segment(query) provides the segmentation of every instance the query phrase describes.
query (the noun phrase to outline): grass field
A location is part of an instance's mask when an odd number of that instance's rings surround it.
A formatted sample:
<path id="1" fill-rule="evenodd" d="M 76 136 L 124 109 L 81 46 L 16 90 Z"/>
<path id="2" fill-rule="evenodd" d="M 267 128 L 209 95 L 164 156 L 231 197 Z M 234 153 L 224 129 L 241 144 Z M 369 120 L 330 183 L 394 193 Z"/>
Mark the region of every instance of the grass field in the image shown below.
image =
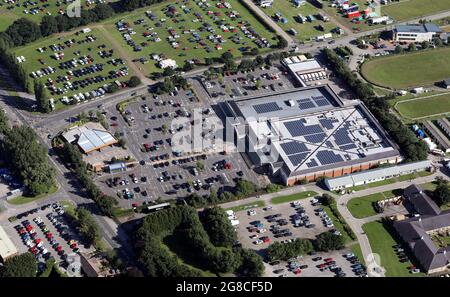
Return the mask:
<path id="1" fill-rule="evenodd" d="M 263 201 L 257 201 L 253 203 L 249 203 L 247 204 L 241 205 L 227 209 L 228 210 L 232 210 L 235 212 L 247 210 L 251 209 L 256 208 L 264 207 L 265 206 L 265 202 Z"/>
<path id="2" fill-rule="evenodd" d="M 397 102 L 394 107 L 400 115 L 411 120 L 434 116 L 444 114 L 450 112 L 450 93 L 444 93 L 446 94 L 441 94 L 430 97 L 424 97 L 420 98 L 401 101 Z"/>
<path id="3" fill-rule="evenodd" d="M 300 14 L 305 17 L 309 15 L 316 15 L 320 12 L 308 2 L 300 7 L 295 6 L 292 1 L 286 0 L 276 0 L 271 8 L 263 8 L 263 10 L 266 14 L 274 19 L 274 21 L 278 21 L 274 17 L 277 12 L 280 12 L 288 21 L 288 23 L 277 22 L 280 27 L 289 33 L 289 28 L 294 28 L 298 32 L 296 39 L 302 42 L 306 42 L 310 41 L 316 37 L 325 33 L 330 33 L 332 29 L 336 28 L 336 25 L 331 22 L 324 22 L 320 20 L 316 20 L 311 22 L 307 21 L 303 24 L 297 21 L 296 16 Z M 321 32 L 318 28 L 319 24 L 323 26 L 325 30 Z"/>
<path id="4" fill-rule="evenodd" d="M 317 193 L 313 191 L 306 191 L 300 193 L 289 195 L 272 198 L 271 201 L 272 204 L 280 204 L 290 202 L 307 198 L 313 198 Z"/>
<path id="5" fill-rule="evenodd" d="M 224 52 L 229 51 L 236 57 L 241 57 L 244 49 L 258 48 L 260 53 L 269 52 L 270 48 L 259 48 L 255 42 L 258 38 L 249 37 L 243 32 L 242 27 L 252 28 L 261 38 L 265 38 L 270 44 L 277 44 L 275 34 L 271 32 L 250 13 L 238 0 L 230 0 L 231 8 L 220 8 L 214 5 L 202 8 L 195 2 L 184 3 L 171 1 L 137 10 L 127 15 L 114 18 L 104 24 L 110 33 L 127 52 L 131 58 L 137 60 L 141 58 L 148 60 L 142 64 L 138 61 L 140 67 L 149 73 L 162 70 L 157 66 L 157 61 L 151 60 L 151 55 L 155 54 L 176 60 L 179 67 L 183 66 L 187 60 L 197 60 L 202 64 L 205 58 L 216 58 L 221 56 Z M 115 26 L 118 21 L 126 22 L 135 34 L 130 35 L 135 44 L 142 47 L 142 51 L 134 51 L 134 46 L 128 45 L 121 33 Z M 168 5 L 175 7 L 174 16 L 168 16 Z M 145 11 L 150 11 L 156 16 L 154 20 L 146 16 Z M 231 11 L 238 11 L 239 17 L 233 17 Z M 169 32 L 170 28 L 175 30 L 173 36 Z M 169 37 L 173 37 L 173 41 L 169 41 Z M 218 40 L 221 35 L 222 43 Z M 206 26 L 210 26 L 209 32 Z M 175 42 L 179 45 L 171 44 Z"/>
<path id="6" fill-rule="evenodd" d="M 401 194 L 401 189 L 396 189 L 398 190 L 389 191 L 365 196 L 352 199 L 349 201 L 347 207 L 350 212 L 354 217 L 359 219 L 375 215 L 377 214 L 373 206 L 373 202 L 393 197 Z"/>
<path id="7" fill-rule="evenodd" d="M 62 37 L 49 37 L 23 47 L 19 47 L 15 51 L 16 56 L 24 56 L 27 60 L 23 63 L 25 70 L 29 73 L 50 66 L 56 69 L 55 73 L 38 78 L 43 82 L 50 86 L 48 79 L 52 80 L 56 88 L 61 88 L 66 93 L 58 94 L 55 92 L 50 92 L 50 97 L 55 99 L 55 106 L 57 110 L 61 108 L 65 105 L 59 100 L 64 96 L 69 97 L 80 92 L 84 93 L 98 88 L 106 84 L 113 83 L 116 79 L 122 82 L 129 79 L 133 73 L 131 69 L 128 69 L 128 76 L 124 76 L 115 78 L 109 78 L 109 71 L 117 71 L 122 68 L 127 66 L 123 59 L 123 64 L 112 65 L 112 59 L 120 58 L 116 53 L 117 51 L 107 40 L 99 29 L 94 29 L 89 33 L 83 33 L 79 35 L 74 34 Z M 79 77 L 72 76 L 68 73 L 69 69 L 65 69 L 60 68 L 60 63 L 69 61 L 73 59 L 79 59 L 84 56 L 90 56 L 93 60 L 91 63 L 82 65 L 79 62 L 77 67 L 70 69 L 73 71 L 87 67 L 94 64 L 103 64 L 103 70 L 83 75 Z M 76 89 L 71 89 L 65 86 L 66 81 L 57 81 L 58 76 L 63 77 L 67 75 L 71 83 L 98 76 L 104 76 L 106 80 L 90 84 L 83 88 L 81 86 Z M 108 51 L 113 49 L 113 53 L 111 57 L 101 57 L 99 53 L 102 51 Z M 64 58 L 58 61 L 52 56 L 56 53 L 64 53 Z M 63 45 L 64 49 L 54 51 L 49 47 L 52 45 Z M 92 36 L 96 38 L 94 42 L 83 42 L 88 36 Z M 70 46 L 64 43 L 70 40 L 75 42 Z M 47 48 L 43 53 L 39 52 L 37 48 Z M 105 48 L 100 48 L 103 44 Z"/>
<path id="8" fill-rule="evenodd" d="M 359 243 L 355 244 L 351 246 L 351 250 L 355 255 L 361 263 L 363 263 L 365 262 L 361 249 L 360 245 L 358 244 Z"/>
<path id="9" fill-rule="evenodd" d="M 37 4 L 32 5 L 25 0 L 15 0 L 15 4 L 11 4 L 3 3 L 5 2 L 0 3 L 0 31 L 3 31 L 5 29 L 17 19 L 22 18 L 26 18 L 35 22 L 39 23 L 43 16 L 48 15 L 52 15 L 56 16 L 61 10 L 65 12 L 69 4 L 64 4 L 63 1 L 52 0 L 40 1 L 32 1 Z M 80 0 L 82 9 L 88 9 L 93 7 L 99 3 L 104 3 L 105 1 L 94 0 L 92 4 L 88 4 L 86 0 Z M 15 5 L 17 3 L 21 4 L 19 7 Z M 30 13 L 35 9 L 35 14 Z M 25 10 L 29 12 L 25 14 Z"/>
<path id="10" fill-rule="evenodd" d="M 345 231 L 344 226 L 343 224 L 347 224 L 344 222 L 344 223 L 340 221 L 332 211 L 330 206 L 324 206 L 326 205 L 322 206 L 324 210 L 330 218 L 332 221 L 335 227 L 335 229 L 339 231 L 344 238 L 346 243 L 353 241 L 349 234 Z M 333 207 L 337 210 L 336 204 L 334 204 Z M 343 220 L 342 215 L 341 218 Z"/>
<path id="11" fill-rule="evenodd" d="M 399 89 L 416 86 L 424 86 L 431 85 L 446 78 L 450 77 L 450 47 L 436 49 L 423 51 L 418 51 L 414 53 L 388 56 L 374 59 L 364 63 L 361 67 L 361 73 L 365 79 L 374 84 L 395 89 Z"/>
<path id="12" fill-rule="evenodd" d="M 434 13 L 443 11 L 450 10 L 450 1 L 446 0 L 403 0 L 400 2 L 394 2 L 391 4 L 382 6 L 381 10 L 382 14 L 386 14 L 392 17 L 396 21 L 402 21 L 410 19 L 417 18 L 424 16 L 430 15 Z"/>
<path id="13" fill-rule="evenodd" d="M 364 224 L 362 227 L 366 235 L 368 236 L 372 251 L 380 256 L 381 266 L 386 270 L 385 275 L 388 277 L 401 277 L 422 276 L 422 273 L 416 274 L 411 274 L 408 269 L 412 264 L 409 262 L 401 263 L 398 258 L 393 247 L 394 245 L 398 243 L 392 236 L 390 231 L 380 222 L 375 221 L 368 223 Z"/>
<path id="14" fill-rule="evenodd" d="M 33 202 L 43 198 L 56 192 L 59 189 L 55 186 L 51 188 L 48 193 L 44 193 L 37 196 L 32 197 L 24 196 L 19 196 L 6 201 L 9 202 L 7 203 L 14 205 L 21 205 Z"/>

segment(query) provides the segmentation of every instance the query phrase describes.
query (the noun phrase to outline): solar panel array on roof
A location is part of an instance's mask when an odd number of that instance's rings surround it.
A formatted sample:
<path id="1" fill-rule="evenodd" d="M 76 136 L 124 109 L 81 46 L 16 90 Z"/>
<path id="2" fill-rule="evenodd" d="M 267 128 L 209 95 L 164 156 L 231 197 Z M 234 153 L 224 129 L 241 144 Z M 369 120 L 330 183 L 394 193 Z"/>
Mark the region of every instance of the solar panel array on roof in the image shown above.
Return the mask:
<path id="1" fill-rule="evenodd" d="M 315 159 L 311 159 L 310 162 L 306 163 L 307 167 L 309 168 L 318 166 L 318 164 Z"/>
<path id="2" fill-rule="evenodd" d="M 298 154 L 290 155 L 288 157 L 291 162 L 294 165 L 292 166 L 296 166 L 298 165 L 307 157 L 309 153 L 302 153 Z"/>
<path id="3" fill-rule="evenodd" d="M 329 101 L 325 97 L 321 95 L 322 96 L 312 96 L 312 98 L 316 104 L 317 106 L 321 107 L 331 105 Z"/>
<path id="4" fill-rule="evenodd" d="M 332 148 L 333 146 L 332 142 L 330 141 L 326 141 L 325 145 L 328 147 Z"/>
<path id="5" fill-rule="evenodd" d="M 358 147 L 356 145 L 352 143 L 353 144 L 349 144 L 338 147 L 342 150 L 348 150 L 353 149 Z"/>
<path id="6" fill-rule="evenodd" d="M 286 154 L 287 155 L 291 155 L 300 153 L 305 152 L 309 152 L 308 148 L 307 147 L 304 143 L 292 141 L 293 142 L 288 142 L 280 144 L 280 145 Z"/>
<path id="7" fill-rule="evenodd" d="M 254 105 L 253 106 L 254 110 L 259 114 L 272 112 L 282 110 L 282 108 L 275 102 L 267 102 L 269 103 L 265 103 Z"/>
<path id="8" fill-rule="evenodd" d="M 326 151 L 321 151 L 317 152 L 317 158 L 322 165 L 327 165 L 344 161 L 342 157 L 340 155 L 336 155 L 334 152 L 324 150 Z"/>
<path id="9" fill-rule="evenodd" d="M 336 131 L 333 136 L 334 136 L 335 140 L 337 145 L 341 146 L 342 145 L 353 143 L 352 139 L 348 136 L 348 130 L 345 128 L 341 128 L 337 130 Z"/>
<path id="10" fill-rule="evenodd" d="M 320 133 L 323 132 L 323 131 L 320 126 L 316 124 L 314 125 L 305 126 L 301 120 L 294 120 L 296 121 L 285 122 L 284 124 L 286 128 L 293 137 L 301 136 Z"/>
<path id="11" fill-rule="evenodd" d="M 330 130 L 334 128 L 333 124 L 333 120 L 327 119 L 319 119 L 320 124 L 325 128 L 329 130 Z"/>
<path id="12" fill-rule="evenodd" d="M 309 109 L 314 108 L 316 107 L 312 101 L 309 101 L 305 102 L 299 102 L 299 108 L 302 109 Z"/>
<path id="13" fill-rule="evenodd" d="M 304 137 L 307 142 L 316 143 L 314 144 L 320 143 L 326 138 L 326 134 L 324 133 L 319 133 L 317 134 L 313 134 L 304 136 Z"/>

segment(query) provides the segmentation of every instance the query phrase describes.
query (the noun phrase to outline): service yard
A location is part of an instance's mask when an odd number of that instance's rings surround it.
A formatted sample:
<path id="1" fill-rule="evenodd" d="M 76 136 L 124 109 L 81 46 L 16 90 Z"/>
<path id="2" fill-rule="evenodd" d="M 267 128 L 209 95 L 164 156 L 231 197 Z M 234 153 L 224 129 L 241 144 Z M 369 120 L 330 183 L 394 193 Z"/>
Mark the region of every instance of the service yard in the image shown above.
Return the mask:
<path id="1" fill-rule="evenodd" d="M 126 87 L 125 83 L 133 74 L 124 61 L 98 29 L 85 28 L 72 35 L 65 35 L 58 37 L 52 37 L 15 49 L 15 55 L 19 58 L 25 58 L 22 64 L 32 79 L 37 79 L 45 83 L 49 92 L 49 96 L 54 99 L 55 110 L 70 104 L 76 104 L 85 100 L 91 100 L 105 96 L 109 85 L 117 82 L 118 88 Z"/>
<path id="2" fill-rule="evenodd" d="M 384 57 L 376 58 L 362 64 L 361 69 L 361 73 L 366 80 L 376 85 L 396 89 L 421 86 L 428 86 L 447 78 L 450 77 L 450 48 L 440 48 L 399 55 L 392 55 Z"/>
<path id="3" fill-rule="evenodd" d="M 42 0 L 38 1 L 26 0 L 5 0 L 0 3 L 0 32 L 5 29 L 16 20 L 23 17 L 39 23 L 43 16 L 47 15 L 51 15 L 55 16 L 64 13 L 70 4 L 74 2 L 73 0 Z M 104 3 L 107 1 L 101 0 L 80 0 L 82 9 L 89 9 L 95 6 L 97 4 Z"/>
<path id="4" fill-rule="evenodd" d="M 121 18 L 116 18 L 104 24 L 113 37 L 124 47 L 135 62 L 149 73 L 163 71 L 158 65 L 160 60 L 171 59 L 176 61 L 178 67 L 183 67 L 186 62 L 194 64 L 204 64 L 206 58 L 218 58 L 225 52 L 229 51 L 236 57 L 241 57 L 246 52 L 256 48 L 259 53 L 270 52 L 270 47 L 278 42 L 273 34 L 250 13 L 238 0 L 220 1 L 186 1 L 167 2 L 137 10 Z"/>
<path id="5" fill-rule="evenodd" d="M 272 7 L 262 8 L 262 10 L 276 22 L 283 29 L 295 37 L 299 42 L 310 42 L 316 40 L 317 36 L 321 36 L 327 33 L 333 33 L 333 36 L 336 37 L 334 30 L 337 26 L 329 20 L 325 21 L 320 19 L 319 15 L 320 11 L 309 3 L 304 1 L 304 4 L 298 7 L 294 3 L 294 1 L 284 0 L 278 0 L 273 3 Z M 296 32 L 296 33 L 292 31 L 292 27 Z"/>
<path id="6" fill-rule="evenodd" d="M 127 142 L 127 146 L 139 164 L 126 172 L 102 174 L 97 180 L 102 189 L 110 194 L 119 196 L 121 206 L 129 208 L 161 198 L 168 199 L 183 198 L 194 193 L 201 195 L 209 194 L 211 186 L 217 190 L 233 186 L 237 178 L 244 178 L 259 184 L 257 175 L 247 167 L 239 153 L 229 153 L 225 155 L 215 151 L 214 144 L 197 152 L 188 153 L 179 151 L 171 145 L 173 137 L 180 133 L 190 133 L 171 126 L 172 120 L 176 119 L 181 121 L 186 120 L 186 128 L 194 118 L 194 112 L 199 111 L 203 113 L 200 126 L 208 133 L 210 122 L 220 121 L 204 101 L 199 101 L 191 90 L 186 91 L 180 90 L 177 94 L 153 96 L 141 96 L 127 103 L 122 117 L 117 110 L 111 108 L 108 112 L 112 132 L 122 134 Z"/>

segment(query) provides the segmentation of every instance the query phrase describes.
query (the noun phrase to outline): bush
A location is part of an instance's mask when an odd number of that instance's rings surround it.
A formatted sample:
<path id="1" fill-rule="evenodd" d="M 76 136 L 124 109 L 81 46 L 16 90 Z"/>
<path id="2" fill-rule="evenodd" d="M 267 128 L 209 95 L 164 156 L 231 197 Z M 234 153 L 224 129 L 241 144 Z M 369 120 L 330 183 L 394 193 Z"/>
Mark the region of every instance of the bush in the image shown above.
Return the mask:
<path id="1" fill-rule="evenodd" d="M 317 250 L 327 252 L 331 250 L 339 250 L 345 247 L 344 237 L 340 235 L 336 235 L 330 232 L 323 232 L 317 236 L 315 241 L 314 242 L 315 246 Z"/>
<path id="2" fill-rule="evenodd" d="M 301 255 L 305 255 L 313 250 L 313 245 L 309 239 L 304 239 L 298 238 L 293 241 L 287 243 L 275 242 L 267 248 L 267 254 L 270 261 L 279 260 L 287 260 L 294 257 Z"/>

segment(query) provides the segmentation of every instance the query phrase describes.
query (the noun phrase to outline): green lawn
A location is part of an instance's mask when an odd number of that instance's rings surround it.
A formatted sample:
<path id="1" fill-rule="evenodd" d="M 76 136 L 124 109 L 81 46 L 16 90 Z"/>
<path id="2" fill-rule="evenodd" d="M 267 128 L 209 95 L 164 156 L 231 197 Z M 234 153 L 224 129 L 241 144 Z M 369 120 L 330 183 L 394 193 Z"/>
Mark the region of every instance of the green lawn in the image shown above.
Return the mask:
<path id="1" fill-rule="evenodd" d="M 250 203 L 233 207 L 226 210 L 232 210 L 235 212 L 252 209 L 254 208 L 258 208 L 266 206 L 264 201 L 257 201 L 253 203 Z"/>
<path id="2" fill-rule="evenodd" d="M 374 84 L 395 89 L 399 89 L 416 86 L 422 86 L 431 85 L 446 78 L 450 77 L 450 47 L 441 48 L 399 55 L 395 55 L 372 59 L 361 66 L 361 72 L 365 79 Z"/>
<path id="3" fill-rule="evenodd" d="M 332 211 L 330 207 L 331 206 L 322 206 L 324 210 L 333 222 L 334 225 L 336 230 L 337 230 L 341 233 L 344 238 L 346 243 L 353 241 L 349 234 L 345 231 L 343 224 L 335 215 Z M 342 215 L 341 218 L 343 221 Z"/>
<path id="4" fill-rule="evenodd" d="M 354 217 L 359 219 L 375 215 L 377 214 L 373 206 L 373 202 L 401 195 L 402 189 L 395 189 L 395 190 L 378 193 L 356 198 L 354 198 L 349 201 L 347 206 L 350 212 Z"/>
<path id="5" fill-rule="evenodd" d="M 444 94 L 432 96 L 433 97 L 422 97 L 422 98 L 400 101 L 395 104 L 395 108 L 400 114 L 402 116 L 411 120 L 440 115 L 450 112 L 450 93 L 444 93 Z"/>
<path id="6" fill-rule="evenodd" d="M 303 192 L 290 195 L 283 196 L 272 198 L 271 201 L 272 204 L 280 204 L 288 202 L 290 202 L 307 198 L 312 198 L 319 193 L 317 193 L 313 191 L 307 191 Z"/>
<path id="7" fill-rule="evenodd" d="M 145 58 L 149 61 L 145 65 L 137 61 L 139 67 L 150 73 L 162 70 L 157 66 L 157 62 L 151 59 L 152 54 L 164 55 L 168 58 L 176 60 L 178 66 L 182 67 L 186 60 L 198 59 L 201 64 L 205 58 L 216 58 L 221 56 L 224 52 L 229 51 L 236 57 L 241 57 L 240 48 L 257 48 L 256 39 L 251 39 L 244 34 L 240 27 L 252 27 L 261 37 L 265 38 L 272 44 L 276 44 L 275 34 L 271 32 L 261 23 L 237 0 L 229 0 L 231 8 L 219 8 L 213 5 L 204 9 L 200 8 L 197 2 L 189 2 L 184 4 L 186 8 L 191 10 L 185 12 L 181 2 L 169 1 L 134 11 L 125 16 L 116 17 L 106 22 L 110 35 L 116 39 L 133 59 Z M 136 34 L 131 36 L 136 45 L 143 44 L 142 51 L 134 51 L 132 46 L 128 45 L 116 27 L 116 23 L 121 20 L 127 22 Z M 174 29 L 177 35 L 175 39 L 180 47 L 174 49 L 168 39 L 170 35 L 168 29 Z M 175 17 L 168 17 L 164 11 L 169 4 L 173 4 L 176 9 Z M 208 39 L 214 35 L 221 35 L 225 42 L 221 43 L 222 49 L 216 49 L 218 42 Z M 158 18 L 153 21 L 144 13 L 149 10 Z M 149 34 L 157 34 L 161 41 L 154 40 L 152 36 L 144 37 L 145 32 Z M 241 17 L 233 18 L 227 15 L 233 11 L 237 11 Z M 202 24 L 208 23 L 215 32 L 208 32 Z M 229 30 L 225 33 L 217 22 L 222 22 Z M 261 53 L 268 52 L 271 48 L 258 48 Z M 199 34 L 201 42 L 194 39 L 194 32 Z M 232 37 L 240 37 L 239 44 L 232 40 Z M 198 13 L 202 18 L 202 22 L 193 14 Z M 145 20 L 140 24 L 134 23 L 140 19 Z M 214 13 L 221 14 L 214 17 Z M 208 11 L 214 12 L 208 15 Z"/>
<path id="8" fill-rule="evenodd" d="M 356 218 L 363 218 L 371 216 L 376 215 L 377 213 L 371 203 L 384 199 L 384 197 L 382 193 L 376 193 L 374 194 L 362 197 L 355 198 L 350 200 L 347 205 L 348 209 L 352 215 Z"/>
<path id="9" fill-rule="evenodd" d="M 53 187 L 52 187 L 48 193 L 44 193 L 33 197 L 19 196 L 6 201 L 13 205 L 20 205 L 36 201 L 37 200 L 41 199 L 56 192 L 59 189 L 55 186 Z"/>
<path id="10" fill-rule="evenodd" d="M 361 263 L 364 263 L 365 261 L 365 260 L 362 253 L 360 245 L 358 243 L 351 246 L 351 248 L 352 253 L 354 253 L 357 258 L 358 258 Z"/>
<path id="11" fill-rule="evenodd" d="M 297 21 L 296 16 L 300 14 L 305 17 L 309 15 L 317 15 L 320 11 L 309 3 L 307 3 L 299 8 L 295 6 L 292 1 L 286 0 L 276 0 L 271 8 L 262 8 L 262 10 L 276 22 L 284 30 L 289 33 L 290 28 L 294 28 L 298 32 L 296 39 L 303 42 L 307 42 L 312 40 L 318 36 L 326 33 L 330 33 L 332 29 L 336 28 L 336 25 L 331 22 L 324 22 L 320 20 L 316 20 L 311 22 L 307 21 L 303 24 Z M 276 20 L 274 17 L 277 12 L 279 12 L 289 21 L 286 24 Z M 323 31 L 318 30 L 319 24 L 323 26 L 325 30 Z"/>
<path id="12" fill-rule="evenodd" d="M 408 269 L 412 264 L 409 262 L 402 263 L 399 261 L 394 249 L 393 246 L 398 243 L 392 236 L 391 234 L 385 227 L 381 222 L 375 221 L 376 222 L 365 223 L 362 227 L 366 235 L 368 236 L 372 251 L 380 256 L 381 265 L 386 271 L 385 275 L 388 277 L 399 277 L 422 276 L 422 273 L 418 274 L 411 274 Z"/>
<path id="13" fill-rule="evenodd" d="M 61 37 L 49 37 L 16 49 L 14 53 L 18 56 L 24 56 L 26 60 L 23 64 L 26 71 L 31 74 L 34 71 L 40 70 L 41 68 L 50 66 L 56 69 L 55 73 L 39 78 L 42 82 L 47 83 L 47 79 L 52 79 L 56 87 L 60 88 L 64 88 L 64 82 L 57 82 L 57 76 L 67 76 L 69 69 L 59 69 L 60 62 L 65 62 L 74 58 L 78 58 L 89 55 L 94 61 L 87 65 L 78 64 L 76 68 L 70 69 L 73 71 L 77 69 L 81 69 L 93 64 L 103 64 L 103 70 L 78 77 L 73 76 L 70 81 L 72 84 L 76 81 L 91 77 L 102 76 L 107 78 L 105 81 L 91 84 L 84 88 L 80 87 L 77 90 L 65 89 L 66 93 L 62 94 L 50 93 L 50 97 L 55 99 L 55 106 L 57 110 L 61 108 L 65 105 L 59 100 L 64 96 L 70 97 L 74 94 L 83 93 L 97 89 L 105 84 L 113 83 L 116 80 L 123 81 L 128 80 L 133 73 L 129 68 L 129 75 L 116 78 L 108 78 L 109 71 L 117 71 L 122 68 L 127 66 L 124 59 L 123 63 L 116 66 L 110 63 L 111 60 L 120 58 L 117 52 L 98 29 L 94 29 L 89 33 L 83 33 L 79 35 L 74 34 Z M 53 56 L 55 52 L 49 47 L 54 44 L 60 44 L 66 47 L 62 50 L 56 52 L 60 53 L 64 53 L 64 59 L 57 61 Z M 113 49 L 113 53 L 111 57 L 100 57 L 99 52 Z M 86 38 L 91 35 L 97 39 L 92 42 L 85 42 Z M 74 42 L 72 46 L 66 46 L 65 42 L 72 39 Z M 38 48 L 47 48 L 43 53 L 38 52 Z M 101 44 L 106 47 L 101 49 Z M 80 51 L 78 56 L 76 51 Z"/>
<path id="14" fill-rule="evenodd" d="M 408 19 L 417 18 L 424 16 L 430 15 L 434 13 L 443 11 L 450 10 L 450 1 L 446 0 L 403 0 L 400 2 L 394 2 L 391 4 L 382 6 L 381 12 L 390 16 L 397 21 L 403 21 Z"/>
<path id="15" fill-rule="evenodd" d="M 72 201 L 64 200 L 60 202 L 62 204 L 65 211 L 65 212 L 74 217 L 75 217 L 76 206 L 74 205 Z"/>

